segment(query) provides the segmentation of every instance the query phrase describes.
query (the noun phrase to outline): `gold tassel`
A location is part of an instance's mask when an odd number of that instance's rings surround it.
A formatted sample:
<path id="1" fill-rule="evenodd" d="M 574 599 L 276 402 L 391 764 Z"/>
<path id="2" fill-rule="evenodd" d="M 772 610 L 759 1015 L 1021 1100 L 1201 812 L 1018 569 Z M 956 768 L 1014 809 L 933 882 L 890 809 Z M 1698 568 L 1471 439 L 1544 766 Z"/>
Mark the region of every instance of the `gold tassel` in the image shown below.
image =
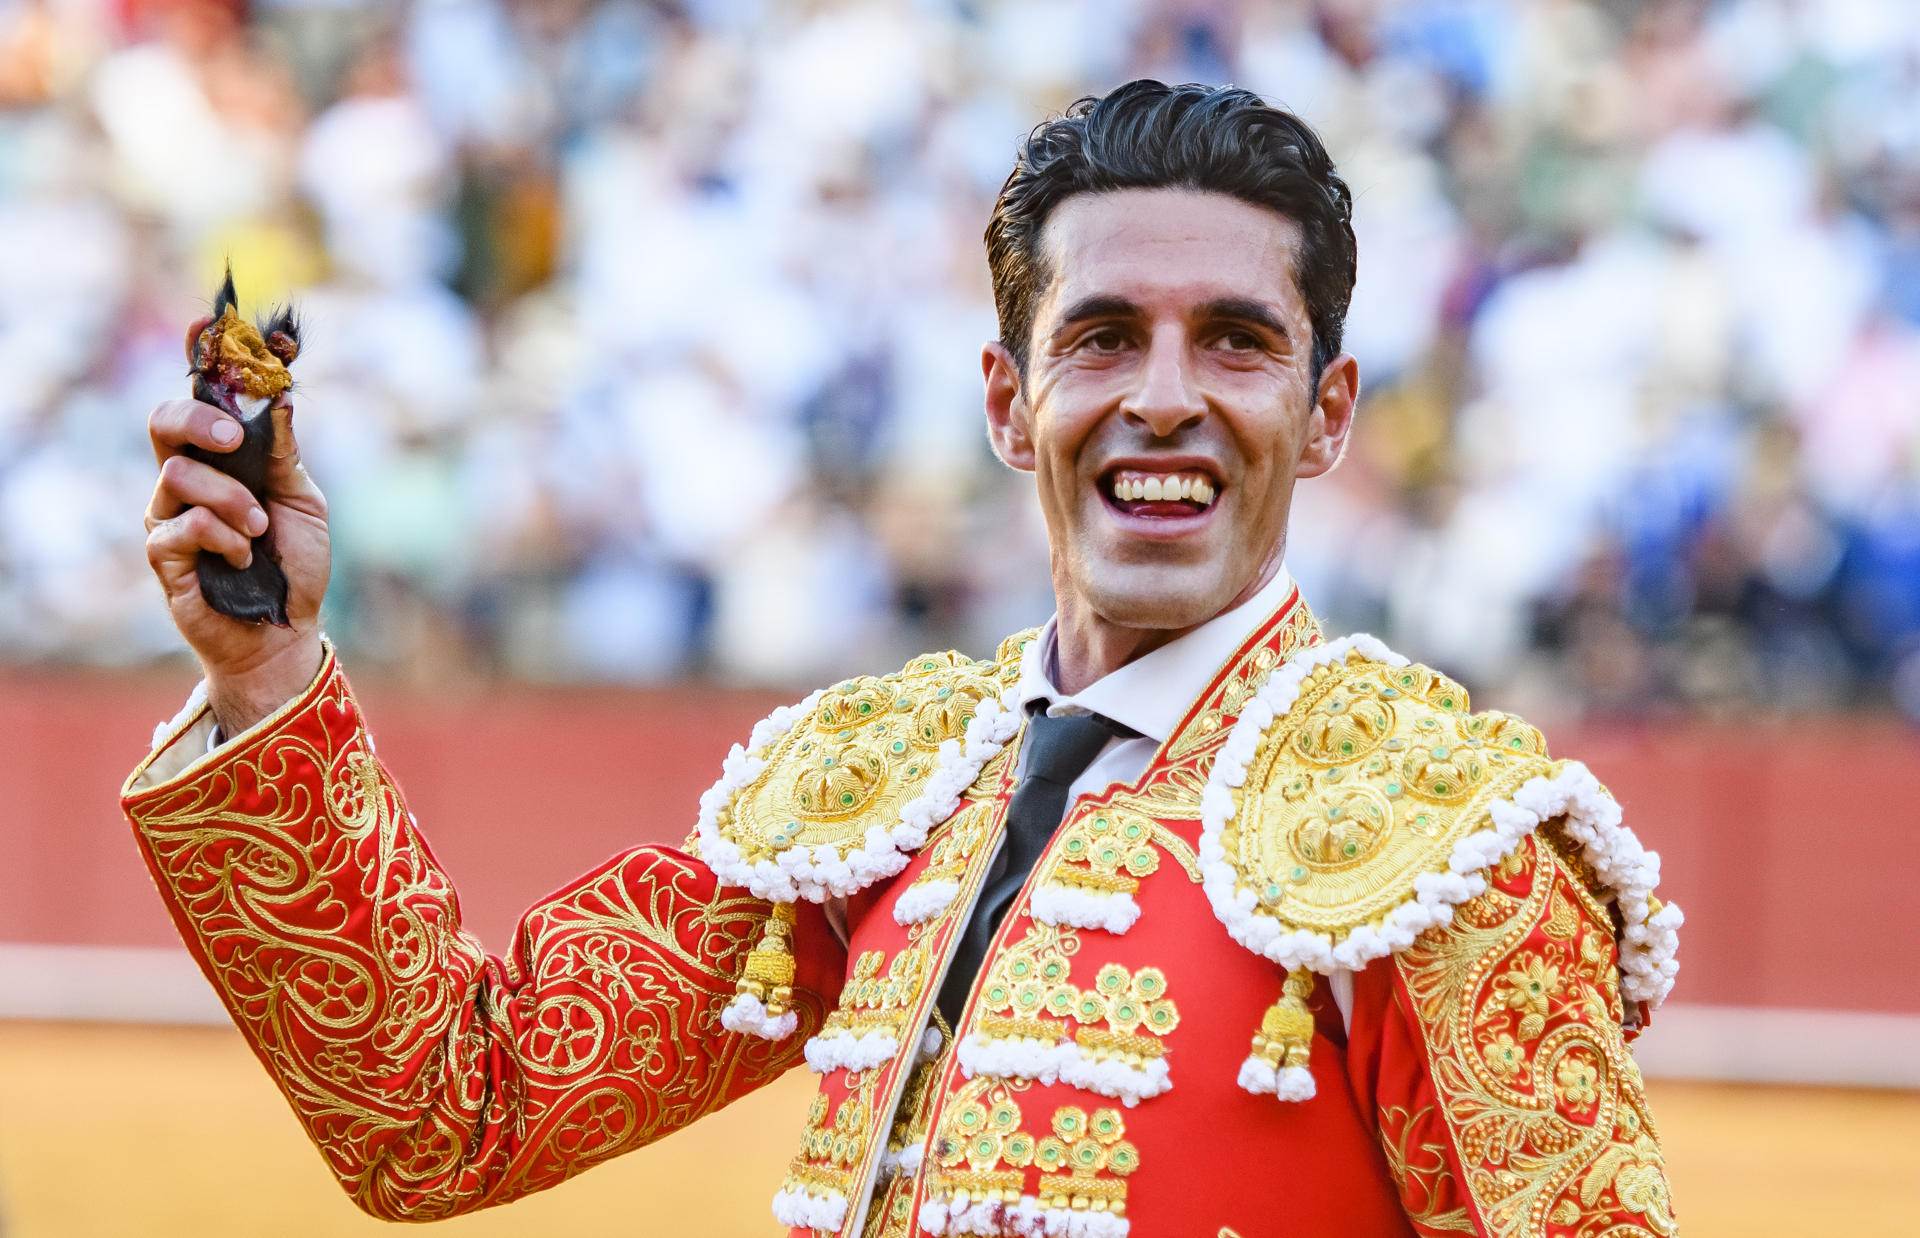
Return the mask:
<path id="1" fill-rule="evenodd" d="M 760 1001 L 769 1017 L 776 1018 L 788 1011 L 791 1003 L 795 964 L 791 949 L 792 933 L 797 920 L 797 910 L 793 903 L 775 903 L 759 940 L 747 957 L 743 975 L 736 987 L 736 993 L 751 996 Z"/>
<path id="2" fill-rule="evenodd" d="M 1283 985 L 1283 996 L 1267 1009 L 1263 1016 L 1260 1029 L 1253 1037 L 1250 1060 L 1271 1072 L 1270 1083 L 1258 1089 L 1265 1092 L 1270 1086 L 1282 1100 L 1304 1100 L 1313 1096 L 1313 1080 L 1307 1069 L 1315 1024 L 1306 1002 L 1313 989 L 1315 973 L 1305 968 L 1297 968 L 1289 972 Z"/>

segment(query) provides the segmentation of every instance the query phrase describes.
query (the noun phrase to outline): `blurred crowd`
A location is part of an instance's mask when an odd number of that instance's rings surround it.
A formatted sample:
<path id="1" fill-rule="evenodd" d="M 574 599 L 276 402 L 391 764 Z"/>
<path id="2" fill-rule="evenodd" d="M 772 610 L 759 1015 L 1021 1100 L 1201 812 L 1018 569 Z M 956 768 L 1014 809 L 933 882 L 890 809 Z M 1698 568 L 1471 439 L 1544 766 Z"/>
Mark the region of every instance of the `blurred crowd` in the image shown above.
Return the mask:
<path id="1" fill-rule="evenodd" d="M 1300 489 L 1288 563 L 1330 627 L 1368 630 L 1459 675 L 1489 701 L 1547 714 L 1920 707 L 1920 5 L 1901 0 L 857 0 L 0 0 L 0 659 L 131 663 L 178 650 L 139 546 L 153 467 L 142 422 L 155 401 L 185 394 L 182 336 L 230 259 L 247 307 L 294 295 L 308 330 L 296 373 L 301 446 L 333 504 L 336 560 L 326 624 L 354 660 L 431 680 L 492 673 L 565 681 L 725 680 L 800 684 L 951 645 L 976 654 L 1050 612 L 1043 532 L 1025 479 L 993 462 L 980 429 L 978 346 L 996 332 L 979 235 L 1020 136 L 1076 97 L 1139 75 L 1247 85 L 1317 125 L 1354 190 L 1361 270 L 1348 330 L 1367 393 L 1356 442 L 1341 469 Z"/>

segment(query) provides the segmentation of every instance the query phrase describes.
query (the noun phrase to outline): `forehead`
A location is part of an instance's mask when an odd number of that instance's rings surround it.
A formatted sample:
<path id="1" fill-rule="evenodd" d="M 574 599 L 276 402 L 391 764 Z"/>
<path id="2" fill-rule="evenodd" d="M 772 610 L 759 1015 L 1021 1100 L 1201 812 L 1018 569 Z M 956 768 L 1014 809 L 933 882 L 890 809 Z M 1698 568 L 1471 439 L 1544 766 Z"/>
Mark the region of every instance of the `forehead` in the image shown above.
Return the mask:
<path id="1" fill-rule="evenodd" d="M 1073 195 L 1053 210 L 1042 231 L 1040 248 L 1049 280 L 1039 316 L 1092 295 L 1124 297 L 1148 308 L 1170 309 L 1227 298 L 1251 298 L 1288 313 L 1306 313 L 1295 273 L 1301 234 L 1298 222 L 1278 212 L 1219 192 L 1184 189 L 1130 189 Z"/>

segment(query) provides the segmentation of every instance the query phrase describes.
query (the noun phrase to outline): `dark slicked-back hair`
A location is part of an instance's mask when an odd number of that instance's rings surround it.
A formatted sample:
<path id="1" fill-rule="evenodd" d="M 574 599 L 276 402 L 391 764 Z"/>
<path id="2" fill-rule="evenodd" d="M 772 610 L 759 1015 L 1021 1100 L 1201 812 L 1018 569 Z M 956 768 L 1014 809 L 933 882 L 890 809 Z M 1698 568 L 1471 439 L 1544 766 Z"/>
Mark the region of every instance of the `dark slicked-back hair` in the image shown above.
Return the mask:
<path id="1" fill-rule="evenodd" d="M 996 202 L 985 235 L 1001 338 L 1025 376 L 1037 304 L 1049 276 L 1039 251 L 1041 231 L 1054 208 L 1071 195 L 1128 189 L 1181 188 L 1223 193 L 1295 219 L 1303 235 L 1296 276 L 1308 308 L 1313 334 L 1312 363 L 1316 377 L 1338 352 L 1357 267 L 1350 194 L 1318 137 L 1302 120 L 1243 89 L 1189 85 L 1172 86 L 1144 78 L 1074 103 L 1060 118 L 1041 124 L 1027 138 Z"/>

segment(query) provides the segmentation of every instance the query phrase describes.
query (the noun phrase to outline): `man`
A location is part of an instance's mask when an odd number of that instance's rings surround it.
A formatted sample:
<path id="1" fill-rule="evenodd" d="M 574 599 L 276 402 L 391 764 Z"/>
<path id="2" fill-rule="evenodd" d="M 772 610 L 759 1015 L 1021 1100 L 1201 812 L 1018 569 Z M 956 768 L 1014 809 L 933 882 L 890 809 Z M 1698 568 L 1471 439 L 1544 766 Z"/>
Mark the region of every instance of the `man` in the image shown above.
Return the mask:
<path id="1" fill-rule="evenodd" d="M 1460 687 L 1362 637 L 1325 641 L 1282 567 L 1292 487 L 1335 466 L 1351 426 L 1359 377 L 1339 338 L 1356 264 L 1347 191 L 1310 129 L 1246 92 L 1141 82 L 1082 103 L 1029 138 L 987 228 L 1002 335 L 983 350 L 988 430 L 1002 461 L 1034 475 L 1049 532 L 1057 616 L 980 663 L 947 653 L 831 687 L 771 716 L 729 757 L 685 851 L 640 846 L 533 908 L 504 960 L 460 932 L 452 889 L 374 751 L 335 657 L 314 628 L 327 571 L 326 505 L 292 454 L 279 462 L 267 511 L 181 449 L 231 445 L 216 409 L 177 401 L 152 415 L 162 475 L 149 516 L 151 560 L 206 679 L 125 790 L 127 814 L 182 934 L 355 1202 L 386 1218 L 426 1219 L 517 1197 L 692 1121 L 804 1060 L 822 1080 L 774 1214 L 797 1232 L 840 1234 L 1292 1235 L 1673 1233 L 1662 1160 L 1624 1035 L 1671 986 L 1676 913 L 1650 894 L 1658 870 L 1584 766 L 1549 761 L 1537 731 L 1501 714 L 1470 714 Z M 292 587 L 289 630 L 242 627 L 206 610 L 193 577 L 202 549 L 241 563 L 260 528 L 273 527 Z"/>

